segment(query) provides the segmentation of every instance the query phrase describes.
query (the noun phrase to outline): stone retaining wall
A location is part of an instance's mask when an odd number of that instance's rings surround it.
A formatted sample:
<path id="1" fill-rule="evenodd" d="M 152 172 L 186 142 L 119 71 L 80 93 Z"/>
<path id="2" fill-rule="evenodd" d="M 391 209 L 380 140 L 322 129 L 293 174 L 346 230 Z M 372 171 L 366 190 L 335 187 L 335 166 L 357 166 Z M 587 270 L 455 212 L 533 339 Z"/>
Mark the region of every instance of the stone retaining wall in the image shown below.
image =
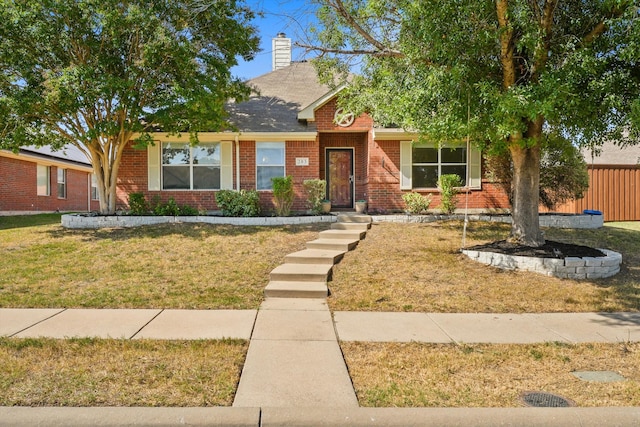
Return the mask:
<path id="1" fill-rule="evenodd" d="M 604 224 L 604 215 L 592 215 L 578 214 L 574 215 L 566 214 L 546 214 L 540 216 L 540 226 L 544 227 L 559 228 L 592 229 L 601 228 Z M 417 215 L 400 214 L 396 215 L 372 215 L 373 222 L 422 223 L 453 219 L 460 220 L 464 220 L 464 215 L 457 214 L 453 215 L 440 215 L 436 214 L 430 215 Z M 510 223 L 512 222 L 512 216 L 508 215 L 474 214 L 466 217 L 471 221 L 480 221 Z"/>
<path id="2" fill-rule="evenodd" d="M 622 254 L 610 250 L 598 249 L 607 255 L 603 257 L 567 257 L 563 259 L 516 256 L 484 251 L 466 250 L 461 251 L 473 260 L 484 264 L 507 270 L 525 270 L 565 279 L 599 279 L 613 276 L 619 272 L 622 261 Z"/>
<path id="3" fill-rule="evenodd" d="M 171 216 L 131 216 L 125 215 L 103 216 L 93 216 L 85 214 L 68 214 L 62 216 L 62 226 L 66 228 L 81 229 L 91 229 L 125 227 L 132 227 L 168 223 L 199 223 L 262 226 L 270 226 L 304 224 L 323 222 L 329 223 L 336 221 L 336 215 L 277 217 L 227 217 L 210 215 L 177 217 Z M 603 215 L 572 215 L 561 214 L 557 215 L 540 215 L 540 225 L 544 227 L 563 228 L 574 228 L 595 229 L 603 226 Z M 464 215 L 440 215 L 436 214 L 420 215 L 397 214 L 395 215 L 372 215 L 373 222 L 422 223 L 453 219 L 458 220 L 464 220 Z M 511 216 L 507 215 L 474 214 L 467 217 L 471 221 L 479 221 L 511 223 Z"/>
<path id="4" fill-rule="evenodd" d="M 66 228 L 75 229 L 123 228 L 168 223 L 196 223 L 219 224 L 250 226 L 272 226 L 306 224 L 322 222 L 336 222 L 336 217 L 331 215 L 313 216 L 285 217 L 234 217 L 212 216 L 128 216 L 124 215 L 120 216 L 92 216 L 80 214 L 68 214 L 62 216 L 62 226 Z"/>

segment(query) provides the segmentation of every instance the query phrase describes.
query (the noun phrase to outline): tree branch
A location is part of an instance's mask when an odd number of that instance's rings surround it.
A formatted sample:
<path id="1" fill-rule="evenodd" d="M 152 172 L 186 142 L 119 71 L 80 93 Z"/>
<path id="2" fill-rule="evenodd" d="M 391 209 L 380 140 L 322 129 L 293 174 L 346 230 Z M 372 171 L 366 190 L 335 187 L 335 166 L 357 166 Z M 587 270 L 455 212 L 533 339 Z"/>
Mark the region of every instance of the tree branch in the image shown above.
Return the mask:
<path id="1" fill-rule="evenodd" d="M 333 53 L 347 55 L 366 55 L 376 57 L 396 57 L 400 58 L 405 56 L 401 51 L 387 49 L 383 50 L 376 50 L 354 49 L 332 49 L 319 46 L 308 45 L 296 42 L 295 41 L 295 46 L 303 48 L 310 50 L 319 51 L 323 53 Z"/>
<path id="2" fill-rule="evenodd" d="M 590 44 L 603 33 L 608 29 L 608 25 L 606 23 L 607 19 L 617 18 L 623 15 L 627 8 L 632 6 L 631 1 L 627 6 L 622 8 L 614 7 L 609 14 L 606 15 L 601 21 L 596 24 L 586 36 L 582 40 L 584 44 Z"/>
<path id="3" fill-rule="evenodd" d="M 399 57 L 404 56 L 401 52 L 392 49 L 386 46 L 381 42 L 376 39 L 358 23 L 354 17 L 346 9 L 342 0 L 327 0 L 326 2 L 330 7 L 334 8 L 339 15 L 342 16 L 353 29 L 370 44 L 376 49 L 371 51 L 365 50 L 356 50 L 349 54 L 371 55 L 387 57 L 391 56 L 394 57 Z M 314 49 L 318 51 L 323 49 Z M 325 52 L 330 53 L 330 50 Z M 341 52 L 333 52 L 336 53 L 343 53 Z M 377 55 L 376 52 L 380 52 Z"/>
<path id="4" fill-rule="evenodd" d="M 500 47 L 501 51 L 500 55 L 500 59 L 503 71 L 503 88 L 507 89 L 515 84 L 516 80 L 516 67 L 514 59 L 513 29 L 510 24 L 508 18 L 508 0 L 496 0 L 496 9 L 500 32 Z"/>

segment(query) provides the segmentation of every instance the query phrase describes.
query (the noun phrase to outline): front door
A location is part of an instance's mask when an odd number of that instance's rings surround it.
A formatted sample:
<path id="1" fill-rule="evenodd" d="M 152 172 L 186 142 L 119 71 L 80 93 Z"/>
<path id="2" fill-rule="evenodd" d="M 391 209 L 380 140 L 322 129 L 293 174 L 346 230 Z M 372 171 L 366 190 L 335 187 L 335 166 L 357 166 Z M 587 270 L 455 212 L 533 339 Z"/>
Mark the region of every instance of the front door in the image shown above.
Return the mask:
<path id="1" fill-rule="evenodd" d="M 353 208 L 353 195 L 354 191 L 353 186 L 354 179 L 353 164 L 353 149 L 348 148 L 346 149 L 327 149 L 326 156 L 326 174 L 328 197 L 331 202 L 333 208 Z"/>

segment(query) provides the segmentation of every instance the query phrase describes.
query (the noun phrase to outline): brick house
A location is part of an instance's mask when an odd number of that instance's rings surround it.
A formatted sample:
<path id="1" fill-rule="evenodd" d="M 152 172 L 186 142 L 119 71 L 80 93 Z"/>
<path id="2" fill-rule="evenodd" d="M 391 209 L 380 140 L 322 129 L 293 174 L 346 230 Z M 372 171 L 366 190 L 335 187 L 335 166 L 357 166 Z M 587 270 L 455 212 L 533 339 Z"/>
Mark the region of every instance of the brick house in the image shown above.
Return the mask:
<path id="1" fill-rule="evenodd" d="M 258 91 L 246 102 L 228 104 L 228 110 L 236 131 L 199 133 L 200 144 L 196 147 L 189 147 L 187 134 L 180 138 L 159 133 L 154 136 L 156 143 L 145 150 L 135 149 L 132 142 L 124 152 L 119 174 L 118 207 L 126 208 L 129 193 L 142 191 L 149 200 L 158 197 L 164 201 L 172 197 L 180 204 L 187 204 L 202 210 L 217 210 L 215 194 L 218 189 L 255 189 L 259 191 L 264 211 L 273 208 L 270 177 L 292 175 L 294 180 L 295 190 L 294 212 L 307 210 L 303 184 L 306 179 L 318 178 L 327 180 L 327 198 L 331 200 L 333 209 L 353 209 L 357 200 L 367 200 L 369 212 L 388 212 L 404 210 L 402 194 L 411 191 L 432 195 L 432 207 L 439 206 L 439 193 L 436 187 L 437 176 L 446 173 L 458 173 L 465 183 L 464 202 L 471 211 L 508 208 L 506 196 L 498 186 L 483 178 L 481 154 L 473 147 L 460 142 L 448 144 L 439 148 L 431 144 L 416 144 L 417 136 L 399 129 L 377 127 L 369 115 L 354 116 L 336 107 L 337 91 L 319 83 L 313 66 L 305 62 L 292 62 L 286 54 L 284 64 L 277 64 L 278 42 L 288 42 L 284 50 L 290 49 L 290 40 L 280 36 L 274 40 L 274 71 L 247 82 Z"/>
<path id="2" fill-rule="evenodd" d="M 54 151 L 46 147 L 23 147 L 16 153 L 10 151 L 0 150 L 0 212 L 5 213 L 43 212 L 66 211 L 91 211 L 99 209 L 97 189 L 92 178 L 92 168 L 85 156 L 73 147 L 69 146 L 59 151 Z"/>

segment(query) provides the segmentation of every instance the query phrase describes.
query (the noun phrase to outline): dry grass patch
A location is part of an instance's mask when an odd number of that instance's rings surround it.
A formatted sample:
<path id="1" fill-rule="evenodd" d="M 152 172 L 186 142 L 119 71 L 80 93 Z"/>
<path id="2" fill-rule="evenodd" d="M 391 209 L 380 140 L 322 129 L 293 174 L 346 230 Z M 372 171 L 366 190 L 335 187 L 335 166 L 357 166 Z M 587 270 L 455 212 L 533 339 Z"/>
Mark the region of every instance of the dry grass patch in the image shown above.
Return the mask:
<path id="1" fill-rule="evenodd" d="M 175 341 L 75 339 L 69 340 L 0 338 L 0 405 L 7 406 L 231 406 L 249 342 L 238 340 L 208 341 Z"/>
<path id="2" fill-rule="evenodd" d="M 254 309 L 259 306 L 271 270 L 282 263 L 286 254 L 303 249 L 305 242 L 316 239 L 318 231 L 328 228 L 326 224 L 274 227 L 242 227 L 227 225 L 187 224 L 172 224 L 126 229 L 68 230 L 61 228 L 58 215 L 56 224 L 25 226 L 15 225 L 2 227 L 0 221 L 0 255 L 3 261 L 0 266 L 0 307 L 71 307 L 116 308 Z"/>
<path id="3" fill-rule="evenodd" d="M 488 312 L 493 313 L 623 311 L 640 311 L 640 232 L 606 227 L 598 230 L 544 230 L 548 239 L 610 249 L 622 252 L 624 263 L 622 272 L 613 278 L 593 281 L 562 280 L 533 273 L 506 271 L 473 262 L 460 253 L 462 241 L 462 223 L 453 221 L 421 224 L 382 223 L 374 225 L 356 250 L 349 252 L 335 268 L 330 286 L 332 294 L 328 301 L 332 310 L 448 312 Z M 509 234 L 509 224 L 470 222 L 466 242 L 468 246 L 503 239 Z"/>
<path id="4" fill-rule="evenodd" d="M 573 400 L 578 406 L 640 406 L 640 343 L 566 345 L 557 343 L 529 345 L 483 345 L 465 346 L 411 343 L 341 343 L 361 407 L 522 407 L 519 397 L 525 391 L 543 391 L 557 394 Z M 602 370 L 614 371 L 625 377 L 624 381 L 605 383 L 583 381 L 573 376 L 571 371 Z"/>

